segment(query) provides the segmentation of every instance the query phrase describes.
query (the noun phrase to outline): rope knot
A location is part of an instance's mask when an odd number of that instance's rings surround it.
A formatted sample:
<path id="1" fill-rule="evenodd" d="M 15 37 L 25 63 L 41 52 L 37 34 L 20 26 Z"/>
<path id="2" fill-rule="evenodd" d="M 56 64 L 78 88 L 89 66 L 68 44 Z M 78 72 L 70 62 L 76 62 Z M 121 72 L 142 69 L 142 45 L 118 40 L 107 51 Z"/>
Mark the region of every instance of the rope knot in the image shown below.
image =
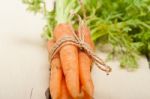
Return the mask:
<path id="1" fill-rule="evenodd" d="M 80 49 L 84 49 L 85 42 L 82 40 L 78 41 L 79 43 L 79 45 Z"/>

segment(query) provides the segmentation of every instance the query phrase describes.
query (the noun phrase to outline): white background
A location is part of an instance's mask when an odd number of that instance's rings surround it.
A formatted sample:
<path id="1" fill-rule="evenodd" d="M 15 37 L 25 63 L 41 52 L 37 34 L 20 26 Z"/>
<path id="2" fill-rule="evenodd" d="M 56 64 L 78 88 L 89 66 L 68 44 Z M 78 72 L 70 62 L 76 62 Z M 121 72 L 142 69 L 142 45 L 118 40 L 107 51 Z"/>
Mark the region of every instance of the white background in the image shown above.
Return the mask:
<path id="1" fill-rule="evenodd" d="M 44 25 L 44 21 L 42 15 L 35 15 L 26 11 L 26 7 L 22 4 L 20 0 L 0 0 L 0 99 L 30 99 L 31 90 L 33 90 L 31 99 L 45 99 L 45 91 L 48 86 L 49 75 L 49 71 L 48 54 L 46 48 L 45 42 L 41 39 L 40 34 Z M 116 61 L 112 61 L 107 63 L 113 68 L 112 74 L 106 77 L 105 73 L 99 70 L 95 67 L 93 68 L 92 75 L 94 81 L 95 87 L 95 96 L 94 94 L 95 99 L 150 99 L 150 71 L 148 68 L 148 64 L 146 61 L 146 59 L 141 57 L 139 60 L 139 66 L 140 66 L 138 70 L 134 72 L 128 72 L 119 68 L 119 63 Z M 104 59 L 106 58 L 106 54 L 97 52 L 99 56 Z"/>

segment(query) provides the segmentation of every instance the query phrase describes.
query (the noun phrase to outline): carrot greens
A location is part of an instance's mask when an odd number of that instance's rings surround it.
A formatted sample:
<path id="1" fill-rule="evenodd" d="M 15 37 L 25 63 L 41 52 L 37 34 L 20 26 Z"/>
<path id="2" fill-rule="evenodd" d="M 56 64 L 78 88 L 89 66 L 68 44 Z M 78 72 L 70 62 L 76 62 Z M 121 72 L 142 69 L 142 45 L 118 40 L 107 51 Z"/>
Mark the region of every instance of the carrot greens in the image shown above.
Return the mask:
<path id="1" fill-rule="evenodd" d="M 78 25 L 77 17 L 76 17 L 71 14 L 72 12 L 77 14 L 84 18 L 86 23 L 90 29 L 91 31 L 92 38 L 96 45 L 97 47 L 100 43 L 102 45 L 109 44 L 113 48 L 112 49 L 109 55 L 108 55 L 111 60 L 114 56 L 117 56 L 120 61 L 120 66 L 127 69 L 136 69 L 138 66 L 138 56 L 140 55 L 144 55 L 150 62 L 150 0 L 55 0 L 54 9 L 50 11 L 46 9 L 46 5 L 48 5 L 45 0 L 23 0 L 23 4 L 24 3 L 28 5 L 27 9 L 35 13 L 42 13 L 44 16 L 47 23 L 44 27 L 43 37 L 46 39 L 50 39 L 55 25 L 59 23 L 70 22 L 74 24 L 74 25 Z"/>

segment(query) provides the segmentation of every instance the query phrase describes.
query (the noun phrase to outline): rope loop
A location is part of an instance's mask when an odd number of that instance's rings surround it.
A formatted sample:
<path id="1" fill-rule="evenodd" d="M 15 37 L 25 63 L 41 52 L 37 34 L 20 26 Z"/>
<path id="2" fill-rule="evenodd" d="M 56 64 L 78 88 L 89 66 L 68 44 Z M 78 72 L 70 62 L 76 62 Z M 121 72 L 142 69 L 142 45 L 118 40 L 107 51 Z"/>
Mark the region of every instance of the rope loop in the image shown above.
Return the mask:
<path id="1" fill-rule="evenodd" d="M 57 41 L 49 52 L 49 57 L 50 63 L 51 65 L 51 62 L 55 55 L 63 46 L 68 45 L 73 45 L 85 50 L 90 57 L 91 55 L 91 57 L 98 68 L 102 70 L 103 71 L 105 71 L 108 75 L 111 71 L 111 68 L 105 64 L 103 60 L 96 55 L 90 47 L 84 40 L 80 38 L 74 33 L 74 36 L 73 37 L 67 36 L 64 37 Z"/>

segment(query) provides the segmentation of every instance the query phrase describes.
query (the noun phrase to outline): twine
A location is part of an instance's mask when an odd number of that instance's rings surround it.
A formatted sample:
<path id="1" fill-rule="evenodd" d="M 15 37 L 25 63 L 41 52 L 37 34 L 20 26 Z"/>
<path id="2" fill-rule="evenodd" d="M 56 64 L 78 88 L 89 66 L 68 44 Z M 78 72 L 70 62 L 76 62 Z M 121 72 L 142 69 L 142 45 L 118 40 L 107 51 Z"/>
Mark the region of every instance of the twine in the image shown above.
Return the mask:
<path id="1" fill-rule="evenodd" d="M 91 59 L 92 58 L 94 63 L 95 63 L 97 67 L 103 71 L 105 71 L 108 75 L 110 71 L 111 73 L 111 68 L 105 64 L 103 60 L 96 55 L 91 48 L 84 40 L 84 33 L 80 33 L 82 34 L 78 37 L 74 31 L 72 29 L 73 37 L 69 36 L 66 36 L 62 38 L 55 43 L 52 48 L 49 52 L 49 60 L 51 65 L 51 62 L 54 57 L 57 52 L 58 54 L 58 52 L 63 46 L 68 45 L 74 45 L 80 48 L 80 49 L 84 49 L 84 52 L 85 50 L 90 57 L 91 55 Z"/>

